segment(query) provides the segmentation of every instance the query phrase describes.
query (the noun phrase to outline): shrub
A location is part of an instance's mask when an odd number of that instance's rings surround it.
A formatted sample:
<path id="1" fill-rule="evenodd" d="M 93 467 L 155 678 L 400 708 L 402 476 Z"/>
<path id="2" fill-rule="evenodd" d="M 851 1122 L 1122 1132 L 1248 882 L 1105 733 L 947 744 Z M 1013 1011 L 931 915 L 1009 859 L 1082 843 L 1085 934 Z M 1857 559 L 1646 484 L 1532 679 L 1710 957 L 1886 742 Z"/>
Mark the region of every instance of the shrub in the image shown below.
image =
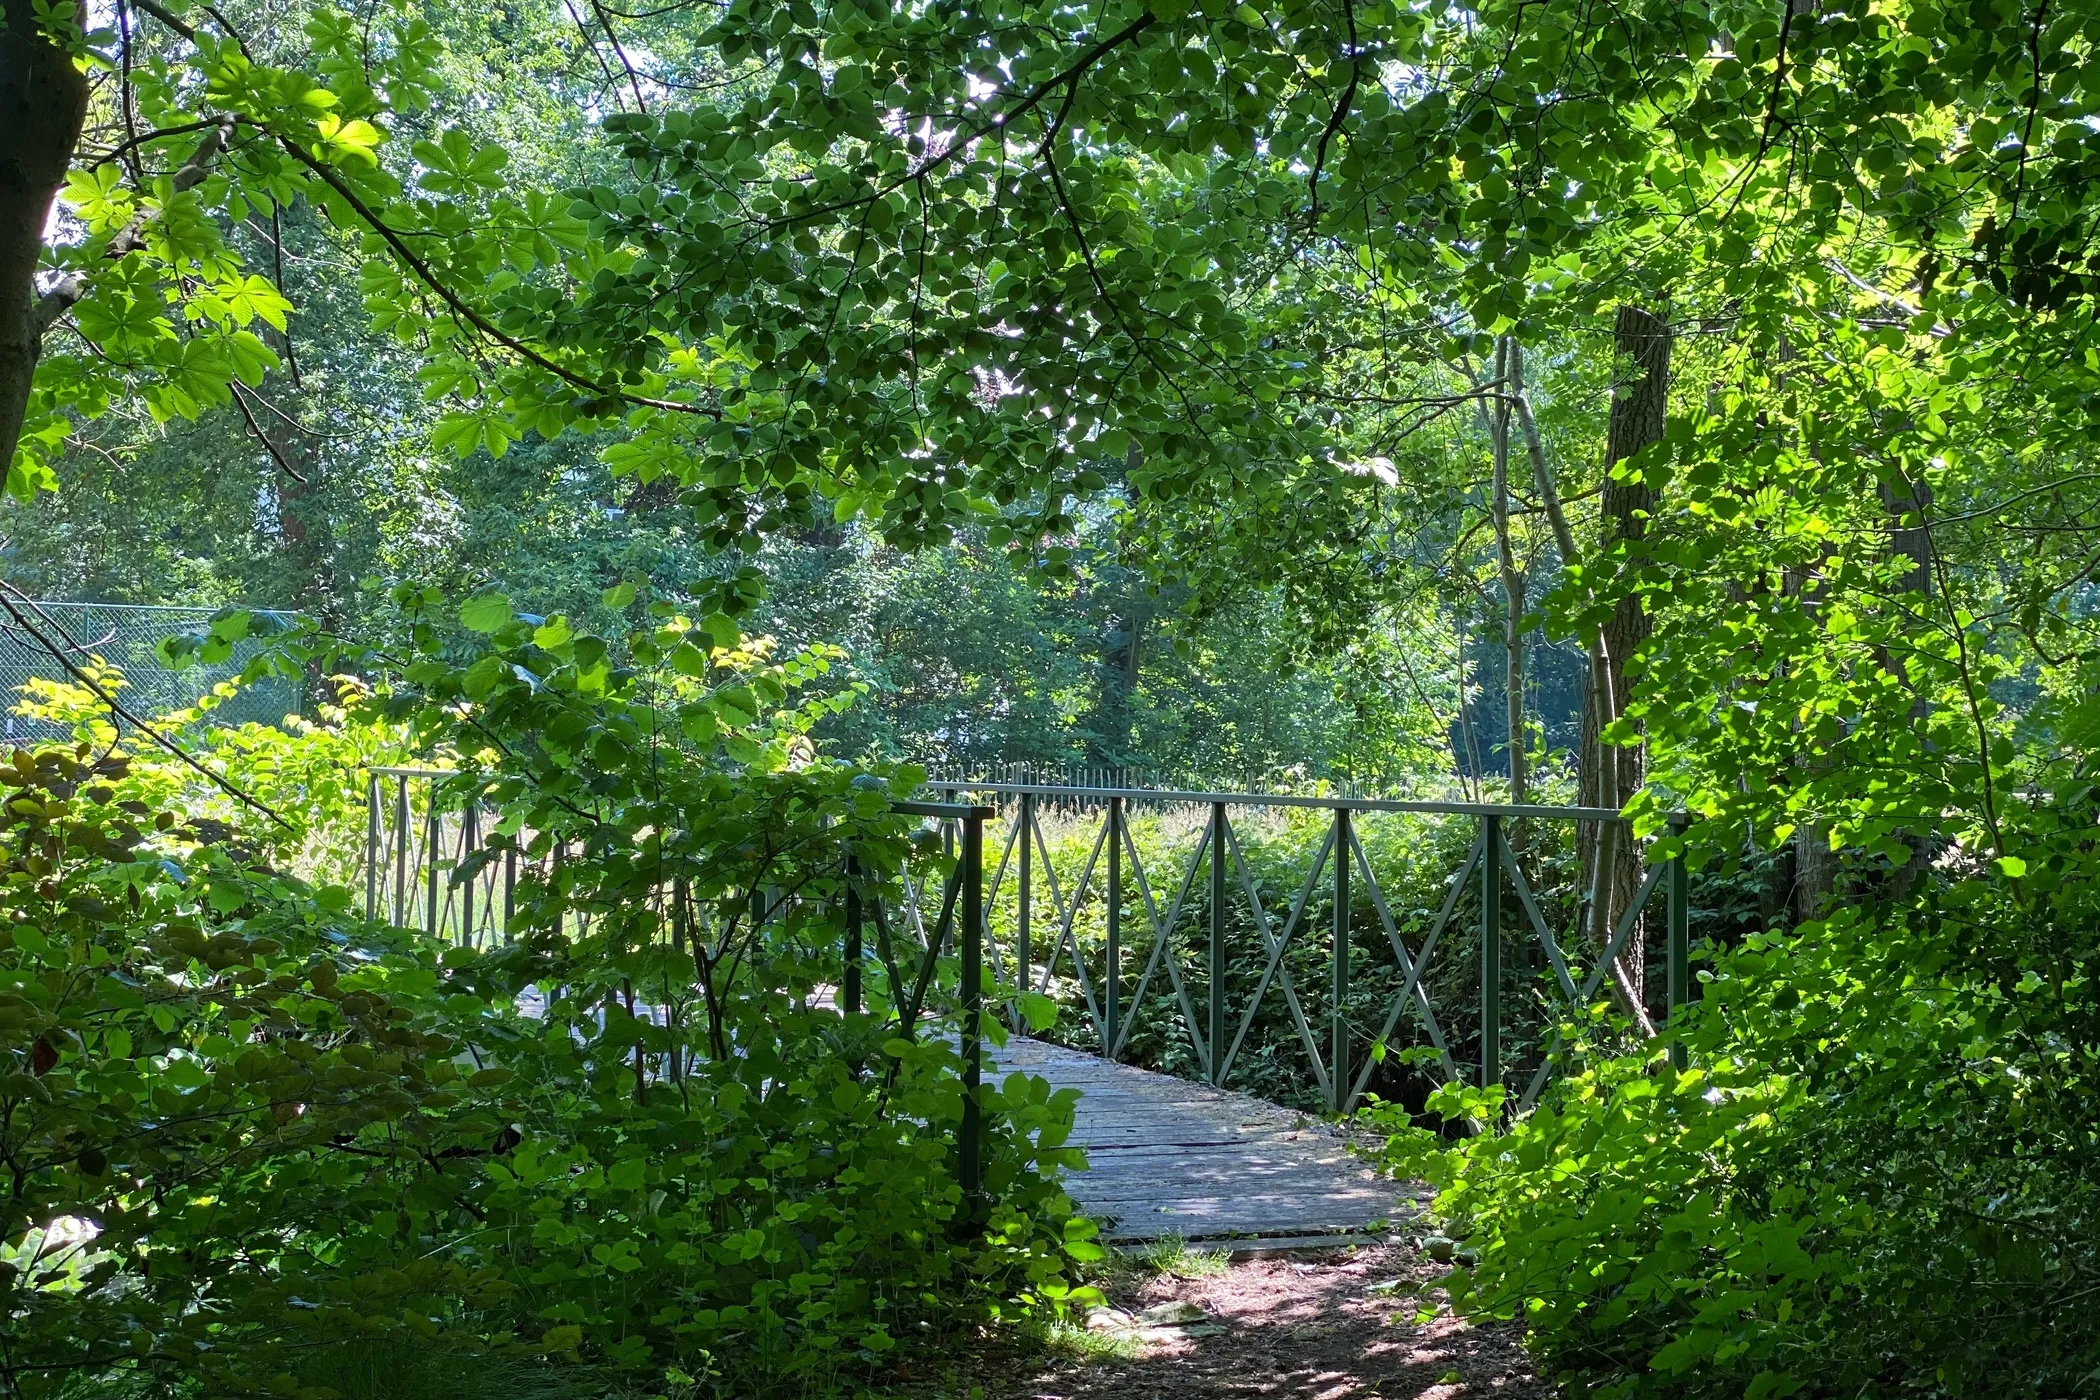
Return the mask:
<path id="1" fill-rule="evenodd" d="M 1720 1395 L 2072 1394 L 2100 1375 L 2100 1327 L 2077 1301 L 2100 1287 L 2100 1176 L 2092 1167 L 2100 1126 L 2094 1083 L 2100 1016 L 2091 976 L 2100 958 L 2089 882 L 2009 885 L 1970 877 L 1943 883 L 1913 902 L 1863 902 L 1786 935 L 1755 935 L 1718 959 L 1681 1036 L 1693 1067 L 1675 1071 L 1654 1046 L 1637 1055 L 1600 1055 L 1565 1078 L 1532 1115 L 1452 1149 L 1389 1109 L 1371 1116 L 1389 1130 L 1386 1165 L 1438 1185 L 1436 1208 L 1478 1262 L 1450 1278 L 1452 1300 L 1473 1316 L 1523 1319 L 1544 1364 L 1584 1393 L 1615 1396 Z M 1486 1095 L 1452 1089 L 1436 1104 L 1455 1117 L 1481 1115 Z"/>
<path id="2" fill-rule="evenodd" d="M 986 1089 L 988 1155 L 982 1199 L 963 1198 L 952 1152 L 963 1100 L 948 1001 L 903 1024 L 885 964 L 869 968 L 868 1011 L 846 1016 L 819 992 L 840 979 L 839 904 L 850 849 L 872 894 L 930 856 L 891 808 L 893 782 L 820 760 L 802 738 L 808 719 L 781 704 L 804 663 L 773 665 L 763 645 L 690 646 L 683 624 L 666 624 L 651 663 L 685 643 L 677 664 L 611 670 L 604 643 L 490 610 L 471 615 L 489 639 L 455 665 L 433 654 L 358 701 L 343 722 L 416 737 L 426 753 L 458 769 L 454 794 L 500 805 L 493 849 L 526 856 L 514 942 L 491 950 L 444 946 L 352 917 L 349 891 L 285 874 L 245 817 L 190 819 L 187 785 L 148 762 L 90 745 L 15 755 L 0 842 L 0 1156 L 13 1170 L 0 1285 L 4 1378 L 23 1395 L 145 1384 L 211 1394 L 332 1392 L 323 1358 L 400 1354 L 515 1374 L 564 1372 L 728 1394 L 828 1388 L 921 1332 L 1060 1306 L 1071 1262 L 1100 1254 L 1056 1182 L 1075 1096 L 1021 1075 Z M 750 918 L 754 891 L 774 902 L 767 919 Z"/>

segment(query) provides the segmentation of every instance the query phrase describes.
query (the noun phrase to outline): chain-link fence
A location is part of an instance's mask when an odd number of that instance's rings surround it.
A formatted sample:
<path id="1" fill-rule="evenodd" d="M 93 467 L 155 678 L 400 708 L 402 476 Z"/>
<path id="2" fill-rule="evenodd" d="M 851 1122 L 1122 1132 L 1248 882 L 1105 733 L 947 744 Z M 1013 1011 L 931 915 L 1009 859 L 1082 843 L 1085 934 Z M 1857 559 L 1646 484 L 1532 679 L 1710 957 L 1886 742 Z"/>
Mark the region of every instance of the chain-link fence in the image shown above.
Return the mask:
<path id="1" fill-rule="evenodd" d="M 40 631 L 64 648 L 77 665 L 95 657 L 121 670 L 126 683 L 117 695 L 134 713 L 150 718 L 195 705 L 219 683 L 237 675 L 262 643 L 251 639 L 237 642 L 226 660 L 170 670 L 157 651 L 164 639 L 206 632 L 217 608 L 43 601 L 24 609 Z M 25 628 L 9 620 L 0 620 L 0 698 L 4 698 L 4 734 L 9 740 L 58 737 L 50 725 L 12 712 L 30 678 L 69 681 L 67 668 Z M 214 722 L 234 726 L 246 722 L 277 723 L 300 708 L 298 683 L 284 678 L 271 678 L 250 685 L 212 711 Z M 269 614 L 288 622 L 289 614 Z"/>

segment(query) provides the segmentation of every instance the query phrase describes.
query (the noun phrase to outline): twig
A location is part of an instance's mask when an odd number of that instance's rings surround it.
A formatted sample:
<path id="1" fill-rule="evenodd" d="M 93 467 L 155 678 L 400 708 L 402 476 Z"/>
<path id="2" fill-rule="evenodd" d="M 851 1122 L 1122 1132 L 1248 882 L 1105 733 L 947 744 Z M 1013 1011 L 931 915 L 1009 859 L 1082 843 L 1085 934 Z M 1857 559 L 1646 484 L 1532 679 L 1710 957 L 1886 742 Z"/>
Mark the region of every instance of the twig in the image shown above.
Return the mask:
<path id="1" fill-rule="evenodd" d="M 308 479 L 292 466 L 285 454 L 263 431 L 248 407 L 242 386 L 235 380 L 230 385 L 233 400 L 250 432 L 265 448 L 283 472 L 302 485 L 309 484 Z"/>
<path id="2" fill-rule="evenodd" d="M 68 641 L 72 640 L 36 602 L 8 582 L 0 579 L 0 605 L 29 636 L 76 680 L 106 705 L 112 714 L 128 723 L 235 800 L 259 812 L 288 831 L 296 829 L 283 816 L 189 754 L 172 739 L 135 714 L 102 685 L 72 660 L 65 650 L 42 634 L 7 594 L 12 594 Z"/>

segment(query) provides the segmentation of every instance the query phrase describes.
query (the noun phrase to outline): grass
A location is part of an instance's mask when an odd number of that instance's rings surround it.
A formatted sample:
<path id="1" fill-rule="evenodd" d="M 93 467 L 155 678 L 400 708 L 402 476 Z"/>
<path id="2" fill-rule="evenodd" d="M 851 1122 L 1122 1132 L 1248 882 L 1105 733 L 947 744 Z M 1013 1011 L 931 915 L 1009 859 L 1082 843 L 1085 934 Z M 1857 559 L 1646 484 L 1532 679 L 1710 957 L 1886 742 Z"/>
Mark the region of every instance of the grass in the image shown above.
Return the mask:
<path id="1" fill-rule="evenodd" d="M 1229 1269 L 1230 1257 L 1228 1250 L 1192 1246 L 1182 1237 L 1170 1236 L 1148 1243 L 1127 1257 L 1134 1260 L 1144 1271 L 1186 1279 L 1221 1275 Z"/>
<path id="2" fill-rule="evenodd" d="M 1090 1363 L 1134 1359 L 1143 1354 L 1144 1342 L 1135 1330 L 1125 1329 L 1094 1331 L 1081 1324 L 1061 1321 L 1051 1324 L 1042 1335 L 1042 1348 L 1050 1354 L 1071 1361 Z"/>

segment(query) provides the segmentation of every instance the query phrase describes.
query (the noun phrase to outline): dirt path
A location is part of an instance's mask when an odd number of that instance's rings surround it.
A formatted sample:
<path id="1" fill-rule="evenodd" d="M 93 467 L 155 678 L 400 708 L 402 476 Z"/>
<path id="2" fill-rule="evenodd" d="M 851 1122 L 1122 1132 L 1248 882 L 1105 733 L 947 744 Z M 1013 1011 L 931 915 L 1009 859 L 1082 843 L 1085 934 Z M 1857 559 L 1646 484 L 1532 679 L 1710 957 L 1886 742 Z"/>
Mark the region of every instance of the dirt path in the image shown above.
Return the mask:
<path id="1" fill-rule="evenodd" d="M 1425 1323 L 1413 1319 L 1441 1295 L 1409 1291 L 1443 1272 L 1408 1246 L 1382 1246 L 1308 1257 L 1253 1259 L 1206 1276 L 1133 1275 L 1108 1285 L 1111 1301 L 1134 1318 L 1144 1309 L 1178 1301 L 1200 1306 L 1207 1318 L 1181 1327 L 1149 1327 L 1127 1332 L 1126 1357 L 1095 1356 L 1035 1364 L 1034 1374 L 984 1388 L 996 1400 L 1181 1400 L 1264 1396 L 1343 1400 L 1374 1396 L 1458 1400 L 1488 1396 L 1546 1400 L 1554 1389 L 1536 1378 L 1510 1331 L 1473 1328 L 1454 1320 L 1444 1307 Z"/>

